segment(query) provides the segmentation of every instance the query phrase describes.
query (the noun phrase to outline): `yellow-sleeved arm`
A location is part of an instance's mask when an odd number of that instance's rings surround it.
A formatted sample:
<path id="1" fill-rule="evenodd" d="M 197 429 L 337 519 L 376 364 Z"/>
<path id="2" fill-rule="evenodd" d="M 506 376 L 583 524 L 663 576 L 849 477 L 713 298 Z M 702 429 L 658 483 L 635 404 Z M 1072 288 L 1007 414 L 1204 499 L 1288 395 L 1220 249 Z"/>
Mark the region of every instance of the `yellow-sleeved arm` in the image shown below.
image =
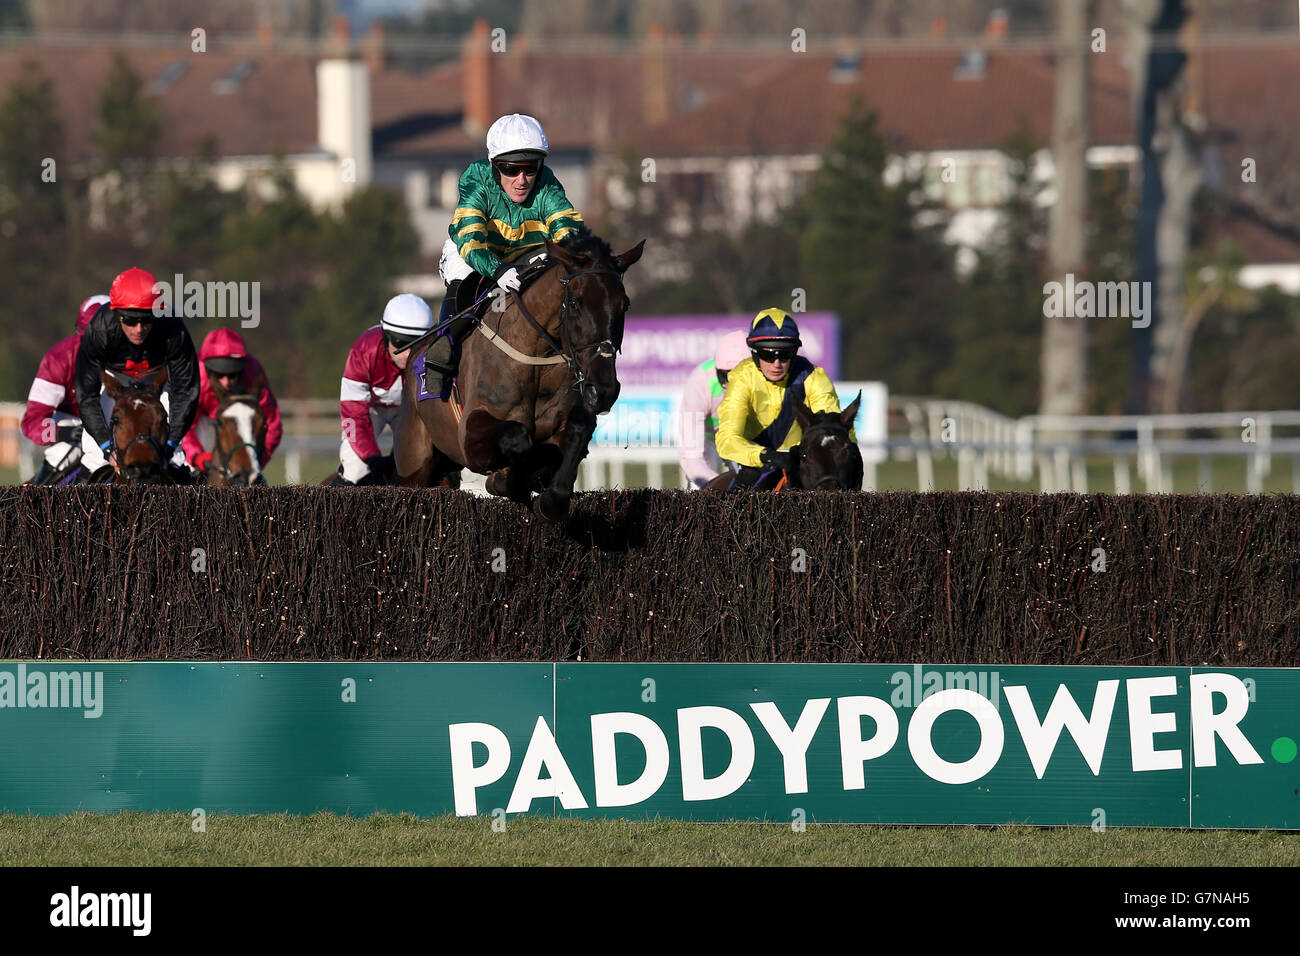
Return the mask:
<path id="1" fill-rule="evenodd" d="M 805 381 L 805 401 L 809 409 L 815 413 L 826 412 L 842 412 L 835 388 L 829 377 L 823 368 L 817 367 L 808 377 Z M 849 435 L 853 441 L 857 441 L 855 431 L 851 426 Z"/>
<path id="2" fill-rule="evenodd" d="M 718 412 L 719 421 L 715 441 L 717 451 L 720 459 L 754 467 L 760 466 L 764 448 L 744 437 L 744 429 L 751 413 L 752 387 L 749 376 L 742 367 L 747 362 L 752 369 L 753 364 L 750 358 L 735 367 L 728 376 L 727 390 Z"/>

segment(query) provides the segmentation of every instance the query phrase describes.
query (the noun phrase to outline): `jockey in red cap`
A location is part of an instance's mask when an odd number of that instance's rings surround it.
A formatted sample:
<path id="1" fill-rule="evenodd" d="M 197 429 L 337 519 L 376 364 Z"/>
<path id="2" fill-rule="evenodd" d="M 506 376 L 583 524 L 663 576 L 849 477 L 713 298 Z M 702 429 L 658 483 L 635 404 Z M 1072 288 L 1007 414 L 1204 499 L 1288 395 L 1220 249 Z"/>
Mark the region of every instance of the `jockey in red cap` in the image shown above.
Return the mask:
<path id="1" fill-rule="evenodd" d="M 91 320 L 83 336 L 76 360 L 76 396 L 83 420 L 82 463 L 89 474 L 116 460 L 112 450 L 112 432 L 108 423 L 114 401 L 102 392 L 102 372 L 112 368 L 135 378 L 165 365 L 168 369 L 166 386 L 159 400 L 168 414 L 168 447 L 174 465 L 184 466 L 184 456 L 179 444 L 191 426 L 196 413 L 200 378 L 197 356 L 188 332 L 180 318 L 159 313 L 159 286 L 151 274 L 135 267 L 116 276 L 110 289 L 109 308 L 101 308 Z"/>
<path id="2" fill-rule="evenodd" d="M 257 465 L 260 472 L 280 443 L 282 432 L 281 415 L 263 367 L 259 361 L 250 355 L 240 334 L 229 328 L 217 328 L 206 335 L 199 351 L 201 379 L 197 413 L 194 424 L 183 440 L 182 445 L 191 467 L 202 474 L 212 459 L 213 429 L 219 401 L 213 386 L 217 383 L 227 394 L 251 394 L 256 388 L 256 399 L 266 421 L 265 446 Z"/>

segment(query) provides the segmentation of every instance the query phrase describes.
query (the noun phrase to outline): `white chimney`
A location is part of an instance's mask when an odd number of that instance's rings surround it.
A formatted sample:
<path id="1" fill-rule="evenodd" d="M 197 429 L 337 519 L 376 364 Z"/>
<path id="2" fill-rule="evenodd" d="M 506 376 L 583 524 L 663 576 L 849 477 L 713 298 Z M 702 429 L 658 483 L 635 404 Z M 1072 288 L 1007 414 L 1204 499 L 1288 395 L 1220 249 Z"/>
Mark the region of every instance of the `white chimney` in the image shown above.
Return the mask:
<path id="1" fill-rule="evenodd" d="M 362 60 L 328 59 L 317 62 L 318 134 L 320 147 L 338 156 L 341 176 L 352 170 L 356 185 L 363 186 L 372 181 L 372 166 L 369 75 L 366 63 Z M 343 182 L 352 182 L 349 176 Z"/>

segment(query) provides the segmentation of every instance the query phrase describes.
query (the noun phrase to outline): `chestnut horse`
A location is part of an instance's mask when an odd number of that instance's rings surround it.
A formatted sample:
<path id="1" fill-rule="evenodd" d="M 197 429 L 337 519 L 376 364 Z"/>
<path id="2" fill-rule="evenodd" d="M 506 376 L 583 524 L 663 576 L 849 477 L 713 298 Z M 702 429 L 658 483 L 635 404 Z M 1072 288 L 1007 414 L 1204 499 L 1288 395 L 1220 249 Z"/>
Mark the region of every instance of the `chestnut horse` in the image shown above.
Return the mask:
<path id="1" fill-rule="evenodd" d="M 167 466 L 167 414 L 159 398 L 168 378 L 165 365 L 136 379 L 111 369 L 105 369 L 101 375 L 106 393 L 116 401 L 109 420 L 117 463 L 116 474 L 109 465 L 101 469 L 89 480 L 99 483 L 139 483 L 154 484 L 177 480 L 177 476 Z"/>
<path id="2" fill-rule="evenodd" d="M 416 343 L 404 371 L 402 404 L 395 429 L 394 453 L 399 485 L 430 488 L 461 466 L 488 475 L 487 492 L 527 504 L 536 490 L 533 511 L 546 520 L 558 523 L 566 518 L 578 470 L 596 426 L 596 415 L 610 409 L 619 393 L 614 360 L 622 342 L 624 317 L 630 303 L 623 288 L 623 273 L 641 257 L 644 241 L 617 256 L 603 240 L 585 229 L 559 243 L 546 242 L 547 266 L 502 310 L 490 309 L 463 341 L 456 385 L 450 400 L 418 399 L 420 383 L 413 367 L 431 342 Z"/>
<path id="3" fill-rule="evenodd" d="M 215 378 L 210 380 L 218 405 L 214 418 L 215 430 L 212 457 L 207 467 L 207 484 L 217 487 L 247 487 L 256 483 L 265 483 L 262 477 L 261 462 L 264 455 L 267 424 L 265 415 L 257 401 L 265 382 L 260 375 L 246 393 L 228 393 Z"/>
<path id="4" fill-rule="evenodd" d="M 801 430 L 800 442 L 790 448 L 792 468 L 784 474 L 784 482 L 779 475 L 766 473 L 756 482 L 753 490 L 781 490 L 786 489 L 860 491 L 863 477 L 863 463 L 859 447 L 850 434 L 860 405 L 861 395 L 860 390 L 856 399 L 843 411 L 814 413 L 802 401 L 793 409 Z M 734 479 L 734 472 L 725 471 L 704 485 L 702 490 L 726 492 Z"/>

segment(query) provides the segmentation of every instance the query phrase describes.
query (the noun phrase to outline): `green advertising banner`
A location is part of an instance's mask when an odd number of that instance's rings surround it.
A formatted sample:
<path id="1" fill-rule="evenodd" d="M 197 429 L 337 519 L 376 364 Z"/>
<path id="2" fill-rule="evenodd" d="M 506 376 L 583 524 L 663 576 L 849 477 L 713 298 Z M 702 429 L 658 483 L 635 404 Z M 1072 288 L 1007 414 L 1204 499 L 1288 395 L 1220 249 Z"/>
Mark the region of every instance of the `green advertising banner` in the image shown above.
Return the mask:
<path id="1" fill-rule="evenodd" d="M 784 823 L 1005 824 L 1265 828 L 1300 829 L 1300 761 L 1300 669 L 1266 669 L 783 664 L 89 663 L 0 661 L 0 811 L 41 814 L 132 809 L 221 812 L 535 814 L 580 817 L 755 819 Z"/>

